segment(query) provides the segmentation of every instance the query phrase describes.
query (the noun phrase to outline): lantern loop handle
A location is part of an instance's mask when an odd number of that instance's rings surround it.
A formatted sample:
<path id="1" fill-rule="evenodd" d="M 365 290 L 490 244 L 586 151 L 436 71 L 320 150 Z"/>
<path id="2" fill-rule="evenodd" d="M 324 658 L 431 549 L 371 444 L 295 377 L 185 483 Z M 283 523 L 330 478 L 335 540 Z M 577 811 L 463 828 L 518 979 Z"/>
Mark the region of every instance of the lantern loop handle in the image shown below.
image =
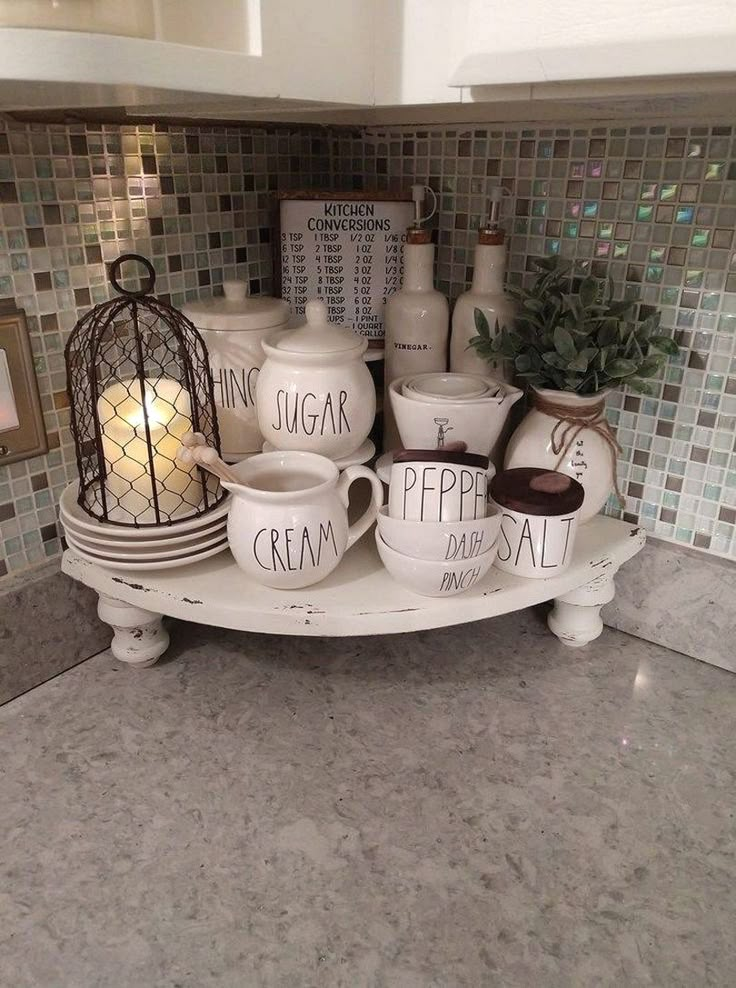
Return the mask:
<path id="1" fill-rule="evenodd" d="M 150 294 L 153 290 L 156 278 L 156 274 L 153 266 L 149 260 L 141 255 L 133 253 L 127 253 L 120 256 L 110 264 L 108 274 L 109 280 L 116 292 L 127 297 L 140 298 Z M 130 261 L 134 261 L 146 268 L 146 278 L 141 282 L 140 290 L 130 290 L 122 287 L 118 279 L 118 275 L 123 264 Z"/>

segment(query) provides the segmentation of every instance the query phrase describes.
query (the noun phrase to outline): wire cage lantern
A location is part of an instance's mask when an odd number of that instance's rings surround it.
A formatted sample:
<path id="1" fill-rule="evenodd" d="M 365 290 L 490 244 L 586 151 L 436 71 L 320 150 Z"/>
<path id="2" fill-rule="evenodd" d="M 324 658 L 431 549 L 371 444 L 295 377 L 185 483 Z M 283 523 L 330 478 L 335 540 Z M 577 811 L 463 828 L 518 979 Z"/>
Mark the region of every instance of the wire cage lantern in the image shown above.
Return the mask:
<path id="1" fill-rule="evenodd" d="M 109 266 L 109 281 L 119 296 L 92 309 L 76 325 L 65 348 L 72 431 L 80 479 L 78 503 L 86 513 L 104 523 L 134 527 L 168 525 L 209 512 L 227 496 L 216 477 L 192 463 L 177 460 L 182 438 L 188 431 L 201 433 L 208 445 L 220 449 L 212 376 L 206 346 L 194 325 L 180 311 L 152 297 L 156 274 L 149 260 L 137 254 L 123 254 Z M 123 287 L 120 282 L 121 268 L 127 262 L 137 262 L 147 270 L 138 290 Z"/>

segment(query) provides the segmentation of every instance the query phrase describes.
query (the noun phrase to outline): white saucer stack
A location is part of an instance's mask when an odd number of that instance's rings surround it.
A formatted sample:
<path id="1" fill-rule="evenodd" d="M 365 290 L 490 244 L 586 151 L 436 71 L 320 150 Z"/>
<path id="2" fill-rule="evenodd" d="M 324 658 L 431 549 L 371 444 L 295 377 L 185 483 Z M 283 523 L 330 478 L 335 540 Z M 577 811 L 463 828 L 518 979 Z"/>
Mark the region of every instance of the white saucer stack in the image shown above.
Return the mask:
<path id="1" fill-rule="evenodd" d="M 177 522 L 169 526 L 150 526 L 142 528 L 131 528 L 98 521 L 84 512 L 77 502 L 78 483 L 68 486 L 60 498 L 60 517 L 68 544 L 79 556 L 102 567 L 126 571 L 168 569 L 205 559 L 228 548 L 227 533 L 227 518 L 231 497 L 227 496 L 217 507 L 203 515 Z"/>

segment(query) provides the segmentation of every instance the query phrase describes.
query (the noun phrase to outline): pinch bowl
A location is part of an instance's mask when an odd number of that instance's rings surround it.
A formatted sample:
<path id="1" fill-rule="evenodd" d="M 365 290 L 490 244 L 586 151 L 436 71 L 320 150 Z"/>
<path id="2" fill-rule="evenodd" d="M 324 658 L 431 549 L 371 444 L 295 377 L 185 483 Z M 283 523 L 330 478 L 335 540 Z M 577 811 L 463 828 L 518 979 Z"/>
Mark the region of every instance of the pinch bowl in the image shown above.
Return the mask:
<path id="1" fill-rule="evenodd" d="M 460 562 L 477 558 L 495 547 L 501 524 L 501 511 L 493 505 L 488 504 L 486 518 L 449 522 L 415 521 L 391 517 L 388 513 L 388 506 L 384 505 L 379 511 L 377 519 L 378 531 L 386 545 L 401 554 L 421 560 L 448 562 Z"/>
<path id="2" fill-rule="evenodd" d="M 393 579 L 399 584 L 419 595 L 433 597 L 453 596 L 468 591 L 484 577 L 492 565 L 496 557 L 496 545 L 474 558 L 450 562 L 439 560 L 426 560 L 402 554 L 386 544 L 377 528 L 375 534 L 378 552 L 382 562 Z"/>

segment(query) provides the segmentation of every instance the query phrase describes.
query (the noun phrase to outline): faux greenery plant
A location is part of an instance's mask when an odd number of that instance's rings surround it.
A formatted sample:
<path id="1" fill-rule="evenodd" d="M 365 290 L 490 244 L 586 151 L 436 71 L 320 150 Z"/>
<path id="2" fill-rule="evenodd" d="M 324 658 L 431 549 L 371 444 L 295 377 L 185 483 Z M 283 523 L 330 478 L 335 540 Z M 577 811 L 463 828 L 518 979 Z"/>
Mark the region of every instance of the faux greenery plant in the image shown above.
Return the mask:
<path id="1" fill-rule="evenodd" d="M 585 395 L 622 384 L 640 393 L 653 393 L 649 379 L 656 376 L 669 357 L 677 354 L 680 348 L 671 337 L 659 334 L 660 312 L 655 312 L 637 324 L 630 318 L 636 301 L 613 300 L 613 281 L 588 277 L 582 280 L 577 294 L 571 294 L 570 264 L 555 255 L 534 261 L 540 272 L 530 290 L 512 286 L 507 289 L 520 302 L 520 311 L 512 327 L 499 329 L 492 336 L 486 315 L 479 309 L 475 308 L 475 323 L 478 334 L 469 341 L 482 358 L 496 361 L 500 358 L 513 362 L 517 374 L 537 387 L 573 392 Z"/>

